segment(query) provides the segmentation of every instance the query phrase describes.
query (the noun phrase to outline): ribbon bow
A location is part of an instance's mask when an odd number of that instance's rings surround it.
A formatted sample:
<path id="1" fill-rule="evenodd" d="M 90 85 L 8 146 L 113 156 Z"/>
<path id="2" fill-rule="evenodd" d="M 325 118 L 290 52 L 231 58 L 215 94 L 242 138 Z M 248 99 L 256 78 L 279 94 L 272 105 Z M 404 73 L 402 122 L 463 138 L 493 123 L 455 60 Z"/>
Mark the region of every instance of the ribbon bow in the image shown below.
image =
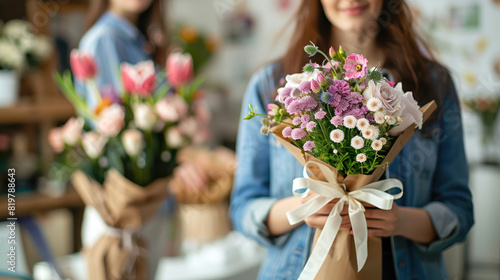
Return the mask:
<path id="1" fill-rule="evenodd" d="M 315 213 L 331 201 L 339 197 L 339 201 L 335 205 L 329 215 L 315 247 L 301 274 L 298 279 L 312 279 L 316 276 L 328 253 L 338 233 L 342 220 L 340 213 L 343 209 L 344 203 L 348 202 L 348 211 L 351 223 L 356 251 L 358 272 L 362 269 L 366 261 L 368 255 L 367 240 L 367 228 L 366 219 L 364 214 L 365 208 L 359 201 L 371 204 L 380 209 L 386 210 L 390 210 L 394 199 L 399 199 L 403 193 L 403 187 L 401 181 L 394 179 L 388 179 L 371 183 L 363 187 L 351 192 L 347 192 L 345 184 L 339 184 L 336 179 L 336 174 L 329 168 L 323 164 L 311 161 L 308 161 L 305 165 L 303 170 L 304 178 L 296 178 L 293 182 L 293 194 L 297 197 L 305 197 L 311 190 L 319 195 L 286 214 L 291 225 L 298 223 Z M 316 165 L 328 182 L 326 182 L 310 178 L 307 172 L 307 166 Z M 394 196 L 385 192 L 393 188 L 397 188 L 402 191 Z"/>

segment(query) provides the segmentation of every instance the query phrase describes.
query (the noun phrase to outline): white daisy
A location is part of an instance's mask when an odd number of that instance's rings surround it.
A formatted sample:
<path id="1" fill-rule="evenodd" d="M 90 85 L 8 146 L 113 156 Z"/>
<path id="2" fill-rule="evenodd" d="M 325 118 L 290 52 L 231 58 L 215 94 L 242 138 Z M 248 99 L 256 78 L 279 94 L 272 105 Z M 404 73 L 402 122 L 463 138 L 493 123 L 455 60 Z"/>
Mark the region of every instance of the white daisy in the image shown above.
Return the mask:
<path id="1" fill-rule="evenodd" d="M 392 115 L 388 121 L 388 124 L 391 125 L 397 124 L 396 123 L 397 121 L 395 117 L 393 116 Z"/>
<path id="2" fill-rule="evenodd" d="M 379 139 L 382 143 L 384 146 L 387 142 L 387 139 L 383 137 Z"/>
<path id="3" fill-rule="evenodd" d="M 356 136 L 352 138 L 351 142 L 351 146 L 356 149 L 360 149 L 363 148 L 364 144 L 364 140 L 363 138 L 359 136 Z"/>
<path id="4" fill-rule="evenodd" d="M 382 141 L 380 140 L 377 140 L 373 141 L 371 145 L 372 149 L 376 151 L 380 151 L 382 149 L 383 145 Z"/>
<path id="5" fill-rule="evenodd" d="M 385 117 L 384 113 L 381 111 L 379 111 L 374 114 L 374 119 L 377 124 L 383 124 L 385 121 L 384 117 Z"/>
<path id="6" fill-rule="evenodd" d="M 357 123 L 357 119 L 353 116 L 345 116 L 343 120 L 343 125 L 348 128 L 352 129 L 352 128 L 356 127 Z"/>
<path id="7" fill-rule="evenodd" d="M 357 125 L 356 125 L 359 130 L 361 131 L 368 127 L 369 126 L 369 122 L 366 118 L 362 118 L 357 120 Z"/>
<path id="8" fill-rule="evenodd" d="M 335 148 L 333 151 L 334 154 L 337 154 L 338 152 L 337 148 L 336 150 Z"/>
<path id="9" fill-rule="evenodd" d="M 367 103 L 366 106 L 370 111 L 375 112 L 382 108 L 382 102 L 377 98 L 370 98 Z"/>
<path id="10" fill-rule="evenodd" d="M 334 143 L 339 143 L 343 141 L 344 139 L 344 133 L 343 131 L 339 129 L 334 129 L 336 130 L 331 131 L 330 136 L 331 141 L 336 142 Z"/>
<path id="11" fill-rule="evenodd" d="M 365 162 L 367 160 L 367 156 L 363 153 L 361 153 L 356 156 L 356 161 L 360 162 L 361 163 Z"/>

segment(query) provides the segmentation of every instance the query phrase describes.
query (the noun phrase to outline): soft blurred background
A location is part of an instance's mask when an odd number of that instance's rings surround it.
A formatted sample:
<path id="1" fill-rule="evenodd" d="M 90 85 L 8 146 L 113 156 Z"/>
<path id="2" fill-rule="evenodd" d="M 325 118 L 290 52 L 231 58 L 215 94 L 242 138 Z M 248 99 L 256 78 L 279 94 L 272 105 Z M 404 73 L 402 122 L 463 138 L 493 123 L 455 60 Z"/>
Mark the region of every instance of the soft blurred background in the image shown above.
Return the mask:
<path id="1" fill-rule="evenodd" d="M 69 69 L 69 51 L 76 47 L 82 34 L 87 4 L 85 0 L 0 0 L 0 30 L 12 20 L 21 19 L 31 22 L 33 34 L 29 42 L 19 42 L 14 46 L 7 44 L 5 37 L 25 32 L 23 23 L 11 24 L 9 34 L 0 35 L 0 215 L 3 221 L 7 218 L 7 168 L 16 168 L 17 189 L 16 198 L 16 216 L 21 218 L 17 236 L 19 240 L 17 266 L 19 277 L 30 275 L 36 279 L 57 279 L 52 272 L 53 264 L 70 277 L 77 279 L 85 274 L 81 256 L 82 221 L 84 205 L 71 187 L 50 179 L 49 172 L 53 155 L 47 141 L 49 131 L 52 127 L 63 124 L 75 111 L 59 92 L 52 78 L 53 71 Z M 497 117 L 500 105 L 500 0 L 410 0 L 417 26 L 444 65 L 451 71 L 463 105 L 463 119 L 466 147 L 470 169 L 470 186 L 474 196 L 476 223 L 465 243 L 446 250 L 446 262 L 450 279 L 500 280 L 500 209 L 500 131 Z M 162 7 L 174 43 L 193 55 L 195 66 L 207 80 L 202 87 L 212 114 L 210 146 L 234 149 L 243 93 L 253 72 L 280 56 L 285 49 L 291 30 L 287 26 L 300 0 L 170 0 Z M 255 279 L 264 250 L 230 230 L 226 202 L 210 207 L 199 205 L 180 205 L 174 216 L 169 220 L 164 238 L 162 257 L 156 272 L 158 279 Z M 20 72 L 2 70 L 2 63 L 19 63 Z M 0 249 L 7 244 L 7 229 L 0 226 Z M 6 255 L 0 251 L 0 277 L 6 273 Z M 12 47 L 24 52 L 16 58 L 12 51 Z M 219 149 L 218 153 L 229 152 Z"/>

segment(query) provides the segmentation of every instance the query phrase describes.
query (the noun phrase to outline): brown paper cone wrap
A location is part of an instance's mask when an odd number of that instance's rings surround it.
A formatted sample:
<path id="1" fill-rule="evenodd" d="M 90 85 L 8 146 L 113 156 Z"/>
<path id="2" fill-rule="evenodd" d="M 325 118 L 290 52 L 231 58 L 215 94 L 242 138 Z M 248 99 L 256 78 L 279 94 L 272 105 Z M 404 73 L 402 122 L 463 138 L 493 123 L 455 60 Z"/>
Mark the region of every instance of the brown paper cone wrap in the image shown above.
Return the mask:
<path id="1" fill-rule="evenodd" d="M 196 162 L 203 170 L 208 177 L 208 182 L 206 187 L 201 191 L 193 191 L 174 177 L 171 183 L 172 191 L 176 196 L 176 200 L 181 204 L 218 204 L 226 202 L 231 192 L 236 161 L 234 152 L 224 148 L 219 148 L 214 151 L 211 151 L 205 148 L 189 147 L 182 150 L 178 153 L 177 159 L 179 163 L 192 162 Z"/>
<path id="2" fill-rule="evenodd" d="M 359 273 L 357 271 L 357 262 L 354 244 L 354 240 L 347 230 L 339 230 L 325 261 L 314 279 L 323 280 L 323 279 L 334 280 L 382 280 L 382 265 L 381 238 L 368 238 L 368 257 L 365 264 Z M 417 129 L 416 125 L 411 125 L 400 134 L 396 139 L 381 165 L 369 175 L 358 174 L 354 175 L 349 175 L 345 178 L 340 175 L 335 168 L 299 148 L 282 136 L 282 131 L 287 125 L 283 123 L 272 128 L 271 131 L 275 136 L 278 142 L 282 145 L 303 165 L 310 161 L 318 162 L 330 168 L 337 176 L 337 181 L 346 185 L 348 193 L 376 181 L 381 177 L 385 170 L 398 154 Z M 431 115 L 437 107 L 435 102 L 432 101 L 419 109 L 423 114 L 424 123 Z M 319 172 L 319 168 L 314 166 L 307 169 L 312 178 L 320 180 L 326 181 L 324 177 Z M 313 247 L 314 247 L 321 233 L 321 229 L 316 229 L 313 241 Z"/>
<path id="3" fill-rule="evenodd" d="M 182 231 L 182 236 L 184 240 L 194 243 L 197 245 L 201 245 L 215 241 L 225 237 L 231 230 L 231 226 L 228 216 L 228 207 L 227 203 L 218 203 L 214 204 L 183 204 L 179 205 L 179 211 L 180 223 Z"/>
<path id="4" fill-rule="evenodd" d="M 155 181 L 147 187 L 141 187 L 124 178 L 120 173 L 113 169 L 108 171 L 103 187 L 81 171 L 77 171 L 73 174 L 72 183 L 86 205 L 94 207 L 99 213 L 107 225 L 120 231 L 125 230 L 132 232 L 139 230 L 150 218 L 154 216 L 167 195 L 168 178 L 164 178 Z M 85 249 L 84 255 L 86 257 L 89 275 L 88 279 L 97 280 L 136 279 L 147 279 L 146 259 L 143 253 L 144 242 L 132 234 L 132 248 L 126 248 L 125 243 L 120 234 L 103 235 L 93 247 Z"/>

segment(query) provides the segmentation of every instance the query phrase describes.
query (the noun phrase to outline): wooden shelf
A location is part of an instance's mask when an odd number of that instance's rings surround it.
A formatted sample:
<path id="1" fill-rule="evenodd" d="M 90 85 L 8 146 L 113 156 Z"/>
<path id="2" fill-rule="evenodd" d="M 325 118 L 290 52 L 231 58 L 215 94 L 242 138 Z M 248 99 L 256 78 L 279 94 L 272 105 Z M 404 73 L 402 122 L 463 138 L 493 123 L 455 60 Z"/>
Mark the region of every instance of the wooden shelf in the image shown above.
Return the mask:
<path id="1" fill-rule="evenodd" d="M 38 123 L 45 121 L 63 121 L 75 115 L 75 111 L 71 104 L 63 97 L 54 97 L 42 102 L 35 102 L 28 99 L 21 100 L 14 106 L 6 108 L 0 108 L 0 124 L 15 124 Z"/>
<path id="2" fill-rule="evenodd" d="M 83 208 L 84 204 L 75 190 L 71 186 L 65 194 L 60 197 L 51 197 L 44 194 L 38 193 L 16 194 L 16 204 L 15 217 L 20 217 L 65 208 Z M 2 195 L 0 198 L 0 219 L 4 219 L 10 217 L 8 214 L 7 199 L 7 195 Z"/>

